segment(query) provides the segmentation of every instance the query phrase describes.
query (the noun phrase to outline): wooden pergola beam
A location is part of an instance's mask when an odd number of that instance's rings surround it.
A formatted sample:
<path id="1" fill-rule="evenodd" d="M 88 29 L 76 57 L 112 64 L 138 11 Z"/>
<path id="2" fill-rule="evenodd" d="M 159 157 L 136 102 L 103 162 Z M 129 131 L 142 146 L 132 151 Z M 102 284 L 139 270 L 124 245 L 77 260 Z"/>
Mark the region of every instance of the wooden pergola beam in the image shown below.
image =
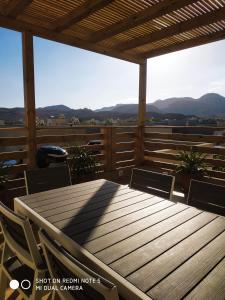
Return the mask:
<path id="1" fill-rule="evenodd" d="M 66 15 L 62 17 L 54 23 L 53 24 L 52 29 L 57 32 L 61 32 L 67 28 L 82 20 L 95 12 L 103 8 L 115 0 L 98 0 L 92 1 L 94 0 L 89 0 L 79 7 L 74 9 Z"/>
<path id="2" fill-rule="evenodd" d="M 139 66 L 139 95 L 138 116 L 138 123 L 137 132 L 136 139 L 137 137 L 136 148 L 136 161 L 137 165 L 141 165 L 143 163 L 144 159 L 144 129 L 146 113 L 146 101 L 147 81 L 147 60 L 146 60 L 141 64 Z"/>
<path id="3" fill-rule="evenodd" d="M 72 46 L 87 50 L 101 54 L 107 55 L 113 57 L 131 62 L 139 64 L 143 62 L 143 59 L 137 56 L 124 54 L 102 46 L 96 45 L 91 43 L 69 35 L 61 33 L 52 32 L 42 27 L 35 25 L 30 24 L 26 22 L 14 19 L 9 17 L 5 17 L 0 15 L 0 26 L 21 32 L 28 31 L 34 35 L 42 38 L 54 41 Z"/>
<path id="4" fill-rule="evenodd" d="M 147 80 L 147 60 L 145 60 L 139 67 L 139 94 L 138 119 L 138 125 L 143 126 L 145 122 L 146 108 L 146 98 Z"/>
<path id="5" fill-rule="evenodd" d="M 23 12 L 28 5 L 33 1 L 31 0 L 12 0 L 8 2 L 3 9 L 3 14 L 4 16 L 8 16 L 16 18 L 19 14 Z"/>
<path id="6" fill-rule="evenodd" d="M 33 43 L 33 37 L 31 33 L 27 32 L 22 32 L 22 39 L 23 61 L 23 67 L 24 89 L 24 96 L 25 118 L 25 125 L 28 131 L 27 142 L 28 140 L 28 164 L 32 169 L 36 164 L 36 146 L 37 148 L 36 141 L 36 123 L 35 100 L 35 95 L 34 72 L 34 66 Z"/>
<path id="7" fill-rule="evenodd" d="M 184 32 L 193 30 L 202 26 L 206 26 L 206 25 L 214 23 L 225 18 L 225 7 L 223 7 L 219 9 L 209 13 L 205 14 L 190 20 L 184 21 L 161 30 L 148 34 L 142 36 L 138 38 L 136 38 L 130 41 L 119 44 L 116 48 L 119 51 L 125 51 L 131 49 L 150 43 L 159 41 L 165 38 L 167 38 Z"/>
<path id="8" fill-rule="evenodd" d="M 92 34 L 89 39 L 92 42 L 99 42 L 103 40 L 107 39 L 113 36 L 149 21 L 162 16 L 192 3 L 196 1 L 192 0 L 165 0 L 148 8 L 141 12 L 136 13 L 124 20 L 117 22 L 114 24 L 97 32 Z"/>
<path id="9" fill-rule="evenodd" d="M 202 45 L 213 42 L 219 41 L 225 39 L 225 30 L 221 30 L 210 34 L 205 34 L 207 35 L 197 37 L 187 40 L 184 41 L 177 44 L 173 44 L 168 46 L 162 47 L 149 51 L 143 52 L 142 55 L 143 59 L 151 58 L 154 57 L 173 52 L 182 50 L 193 47 Z"/>

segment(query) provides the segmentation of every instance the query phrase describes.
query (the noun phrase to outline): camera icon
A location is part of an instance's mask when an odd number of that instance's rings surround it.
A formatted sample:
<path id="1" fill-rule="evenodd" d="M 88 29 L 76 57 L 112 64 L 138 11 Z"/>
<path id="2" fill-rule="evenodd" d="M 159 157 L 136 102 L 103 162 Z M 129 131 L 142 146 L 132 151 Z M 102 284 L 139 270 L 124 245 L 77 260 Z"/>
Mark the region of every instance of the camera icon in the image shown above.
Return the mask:
<path id="1" fill-rule="evenodd" d="M 22 280 L 21 283 L 17 280 L 13 279 L 15 280 L 11 280 L 9 284 L 10 288 L 16 290 L 14 289 L 18 289 L 19 287 L 23 289 L 24 290 L 28 290 L 31 286 L 31 282 L 27 279 Z"/>

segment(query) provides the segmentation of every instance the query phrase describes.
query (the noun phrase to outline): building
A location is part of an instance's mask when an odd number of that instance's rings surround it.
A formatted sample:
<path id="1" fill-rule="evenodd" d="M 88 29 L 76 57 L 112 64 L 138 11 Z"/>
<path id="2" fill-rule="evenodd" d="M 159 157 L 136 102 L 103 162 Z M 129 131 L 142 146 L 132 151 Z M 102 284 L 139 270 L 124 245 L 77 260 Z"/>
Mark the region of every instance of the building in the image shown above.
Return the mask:
<path id="1" fill-rule="evenodd" d="M 47 127 L 51 127 L 64 126 L 68 124 L 67 120 L 65 118 L 64 114 L 60 114 L 59 116 L 55 117 L 56 116 L 51 116 L 51 117 L 47 119 Z"/>
<path id="2" fill-rule="evenodd" d="M 72 126 L 72 127 L 80 124 L 80 122 L 79 118 L 75 117 L 72 117 L 70 121 L 70 126 Z"/>

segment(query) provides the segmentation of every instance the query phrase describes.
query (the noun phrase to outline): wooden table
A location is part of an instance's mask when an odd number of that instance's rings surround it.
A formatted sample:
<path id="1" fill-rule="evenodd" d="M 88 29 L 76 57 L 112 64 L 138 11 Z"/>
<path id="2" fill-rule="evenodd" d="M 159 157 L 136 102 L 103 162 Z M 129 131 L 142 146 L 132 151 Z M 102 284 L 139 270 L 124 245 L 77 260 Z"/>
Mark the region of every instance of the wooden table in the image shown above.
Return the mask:
<path id="1" fill-rule="evenodd" d="M 128 187 L 104 180 L 94 181 L 22 197 L 15 199 L 15 210 L 27 216 L 38 225 L 45 229 L 65 247 L 91 267 L 118 285 L 119 293 L 127 299 L 170 299 L 174 300 L 183 298 L 190 299 L 225 299 L 225 218 L 182 204 L 173 202 L 148 194 L 133 190 Z"/>

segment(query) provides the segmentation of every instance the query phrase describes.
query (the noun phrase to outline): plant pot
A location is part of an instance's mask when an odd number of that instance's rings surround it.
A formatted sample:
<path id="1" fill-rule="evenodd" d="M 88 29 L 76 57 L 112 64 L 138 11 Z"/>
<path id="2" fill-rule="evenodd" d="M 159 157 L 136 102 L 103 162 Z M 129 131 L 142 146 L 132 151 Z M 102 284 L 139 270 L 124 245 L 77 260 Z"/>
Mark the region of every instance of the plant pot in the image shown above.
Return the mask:
<path id="1" fill-rule="evenodd" d="M 201 173 L 197 174 L 187 174 L 177 173 L 176 176 L 176 180 L 182 191 L 184 193 L 185 199 L 187 199 L 190 185 L 190 183 L 192 179 L 200 180 L 204 177 L 203 176 Z"/>
<path id="2" fill-rule="evenodd" d="M 95 179 L 95 174 L 85 174 L 87 175 L 79 176 L 72 176 L 72 184 L 84 183 L 85 182 L 91 181 Z"/>

